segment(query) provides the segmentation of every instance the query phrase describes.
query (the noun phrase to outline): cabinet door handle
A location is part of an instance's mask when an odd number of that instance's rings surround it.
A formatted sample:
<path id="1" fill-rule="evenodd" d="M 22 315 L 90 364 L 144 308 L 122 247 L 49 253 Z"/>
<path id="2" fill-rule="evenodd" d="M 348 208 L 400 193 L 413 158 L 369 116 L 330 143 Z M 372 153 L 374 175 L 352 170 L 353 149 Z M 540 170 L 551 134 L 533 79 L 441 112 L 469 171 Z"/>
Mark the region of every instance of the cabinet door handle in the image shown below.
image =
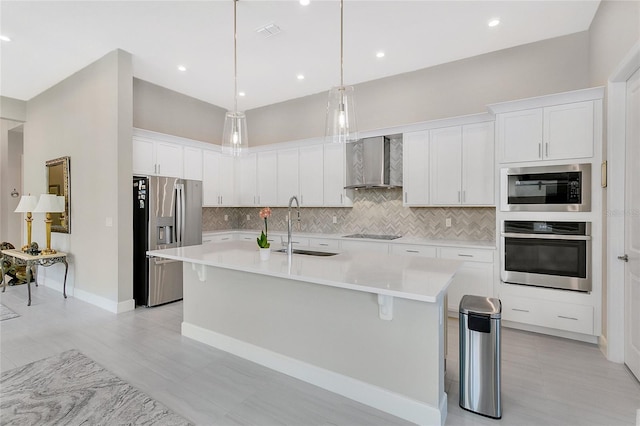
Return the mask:
<path id="1" fill-rule="evenodd" d="M 405 191 L 404 196 L 404 200 L 406 204 L 408 202 L 408 198 L 407 191 Z"/>
<path id="2" fill-rule="evenodd" d="M 549 155 L 549 143 L 547 143 L 549 142 L 545 143 L 545 156 L 548 157 Z"/>
<path id="3" fill-rule="evenodd" d="M 466 257 L 473 258 L 474 256 L 470 254 L 463 254 L 459 253 L 458 256 L 461 257 Z"/>
<path id="4" fill-rule="evenodd" d="M 528 313 L 531 311 L 523 309 L 512 308 L 512 311 L 523 312 Z"/>
<path id="5" fill-rule="evenodd" d="M 540 142 L 538 145 L 539 150 L 538 148 L 538 157 L 541 158 L 542 156 L 542 145 Z"/>
<path id="6" fill-rule="evenodd" d="M 417 250 L 413 250 L 407 249 L 406 252 L 411 253 L 419 253 L 419 251 Z"/>
<path id="7" fill-rule="evenodd" d="M 573 320 L 577 321 L 578 319 L 578 318 L 563 316 L 559 315 L 556 317 L 563 319 Z"/>
<path id="8" fill-rule="evenodd" d="M 343 204 L 343 195 L 341 192 L 340 197 L 340 204 Z"/>
<path id="9" fill-rule="evenodd" d="M 458 191 L 458 202 L 461 202 L 461 191 Z"/>
<path id="10" fill-rule="evenodd" d="M 319 246 L 327 246 L 330 244 L 324 243 L 319 243 Z"/>

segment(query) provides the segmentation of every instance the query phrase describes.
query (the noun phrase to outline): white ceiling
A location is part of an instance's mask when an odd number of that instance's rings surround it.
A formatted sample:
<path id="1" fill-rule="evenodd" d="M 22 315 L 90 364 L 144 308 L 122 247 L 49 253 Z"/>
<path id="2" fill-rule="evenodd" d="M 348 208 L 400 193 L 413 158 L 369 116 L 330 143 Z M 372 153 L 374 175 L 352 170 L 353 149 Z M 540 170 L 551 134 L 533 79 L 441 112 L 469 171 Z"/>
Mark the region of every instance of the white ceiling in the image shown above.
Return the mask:
<path id="1" fill-rule="evenodd" d="M 23 100 L 27 100 L 118 47 L 133 54 L 133 76 L 225 108 L 233 108 L 233 0 L 197 1 L 4 1 L 0 3 L 0 33 L 13 39 L 0 45 L 0 95 Z M 451 1 L 380 1 L 346 0 L 344 7 L 344 83 L 354 84 L 411 71 L 510 47 L 587 30 L 600 1 Z M 311 0 L 310 6 L 301 6 L 298 1 L 241 0 L 238 4 L 238 89 L 247 93 L 239 99 L 238 109 L 245 110 L 325 91 L 340 83 L 339 25 L 340 9 L 338 0 Z M 269 38 L 257 34 L 256 29 L 270 23 L 278 24 L 282 32 Z M 502 24 L 489 29 L 487 21 L 498 16 Z M 374 57 L 378 49 L 387 52 L 383 60 Z M 189 68 L 185 73 L 176 69 L 180 63 Z M 297 73 L 305 74 L 305 80 L 296 80 Z"/>

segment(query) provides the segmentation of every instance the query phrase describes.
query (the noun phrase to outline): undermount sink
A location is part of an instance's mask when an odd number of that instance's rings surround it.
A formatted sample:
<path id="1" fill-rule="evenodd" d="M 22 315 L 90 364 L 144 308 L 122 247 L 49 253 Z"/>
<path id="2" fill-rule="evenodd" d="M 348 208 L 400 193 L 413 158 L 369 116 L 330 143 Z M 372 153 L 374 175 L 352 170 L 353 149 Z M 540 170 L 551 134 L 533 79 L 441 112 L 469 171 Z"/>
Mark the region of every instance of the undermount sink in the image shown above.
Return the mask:
<path id="1" fill-rule="evenodd" d="M 338 253 L 327 252 L 310 250 L 300 249 L 293 249 L 293 254 L 300 254 L 307 255 L 324 257 L 337 255 Z M 282 249 L 274 250 L 275 252 L 282 253 L 286 253 L 288 249 L 284 248 Z"/>

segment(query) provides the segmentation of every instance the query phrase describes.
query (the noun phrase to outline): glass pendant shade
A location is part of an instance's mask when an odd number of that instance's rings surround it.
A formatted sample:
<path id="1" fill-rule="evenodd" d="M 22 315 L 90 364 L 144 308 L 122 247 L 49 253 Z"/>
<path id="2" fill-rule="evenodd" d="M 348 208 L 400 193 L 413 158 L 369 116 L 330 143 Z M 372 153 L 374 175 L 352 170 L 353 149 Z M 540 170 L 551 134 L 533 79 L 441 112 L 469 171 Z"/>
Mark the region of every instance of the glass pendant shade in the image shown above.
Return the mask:
<path id="1" fill-rule="evenodd" d="M 248 141 L 246 117 L 244 112 L 228 111 L 225 116 L 225 120 L 223 132 L 222 149 L 225 154 L 237 156 L 246 151 L 248 147 Z"/>
<path id="2" fill-rule="evenodd" d="M 326 120 L 326 141 L 336 143 L 346 143 L 355 142 L 358 138 L 355 111 L 354 90 L 353 86 L 336 86 L 329 91 Z"/>

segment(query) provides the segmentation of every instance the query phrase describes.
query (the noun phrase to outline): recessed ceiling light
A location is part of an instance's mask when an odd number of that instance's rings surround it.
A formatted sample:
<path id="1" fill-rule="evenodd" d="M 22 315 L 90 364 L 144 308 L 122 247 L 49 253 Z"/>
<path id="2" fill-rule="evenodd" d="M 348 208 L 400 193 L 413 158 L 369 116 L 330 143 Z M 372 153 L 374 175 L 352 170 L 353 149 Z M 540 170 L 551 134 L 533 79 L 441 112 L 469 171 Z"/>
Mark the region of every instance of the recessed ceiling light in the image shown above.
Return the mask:
<path id="1" fill-rule="evenodd" d="M 498 18 L 494 18 L 488 21 L 488 26 L 491 27 L 495 27 L 499 25 L 500 23 L 500 19 Z"/>
<path id="2" fill-rule="evenodd" d="M 183 72 L 187 70 L 187 69 L 184 65 L 180 65 L 177 67 L 179 71 Z"/>
<path id="3" fill-rule="evenodd" d="M 9 37 L 4 35 L 0 35 L 0 40 L 2 41 L 9 42 L 11 41 L 11 37 L 10 39 Z"/>
<path id="4" fill-rule="evenodd" d="M 241 91 L 237 93 L 239 94 L 238 95 L 242 97 L 243 97 L 247 94 L 245 92 Z"/>
<path id="5" fill-rule="evenodd" d="M 382 51 L 378 51 L 377 53 L 376 51 L 376 57 L 379 58 L 383 58 L 385 55 L 386 54 Z"/>
<path id="6" fill-rule="evenodd" d="M 302 6 L 306 6 L 310 4 L 310 0 L 300 0 L 299 2 Z"/>
<path id="7" fill-rule="evenodd" d="M 302 74 L 297 74 L 297 76 L 296 76 L 298 80 L 302 80 L 306 77 Z"/>

